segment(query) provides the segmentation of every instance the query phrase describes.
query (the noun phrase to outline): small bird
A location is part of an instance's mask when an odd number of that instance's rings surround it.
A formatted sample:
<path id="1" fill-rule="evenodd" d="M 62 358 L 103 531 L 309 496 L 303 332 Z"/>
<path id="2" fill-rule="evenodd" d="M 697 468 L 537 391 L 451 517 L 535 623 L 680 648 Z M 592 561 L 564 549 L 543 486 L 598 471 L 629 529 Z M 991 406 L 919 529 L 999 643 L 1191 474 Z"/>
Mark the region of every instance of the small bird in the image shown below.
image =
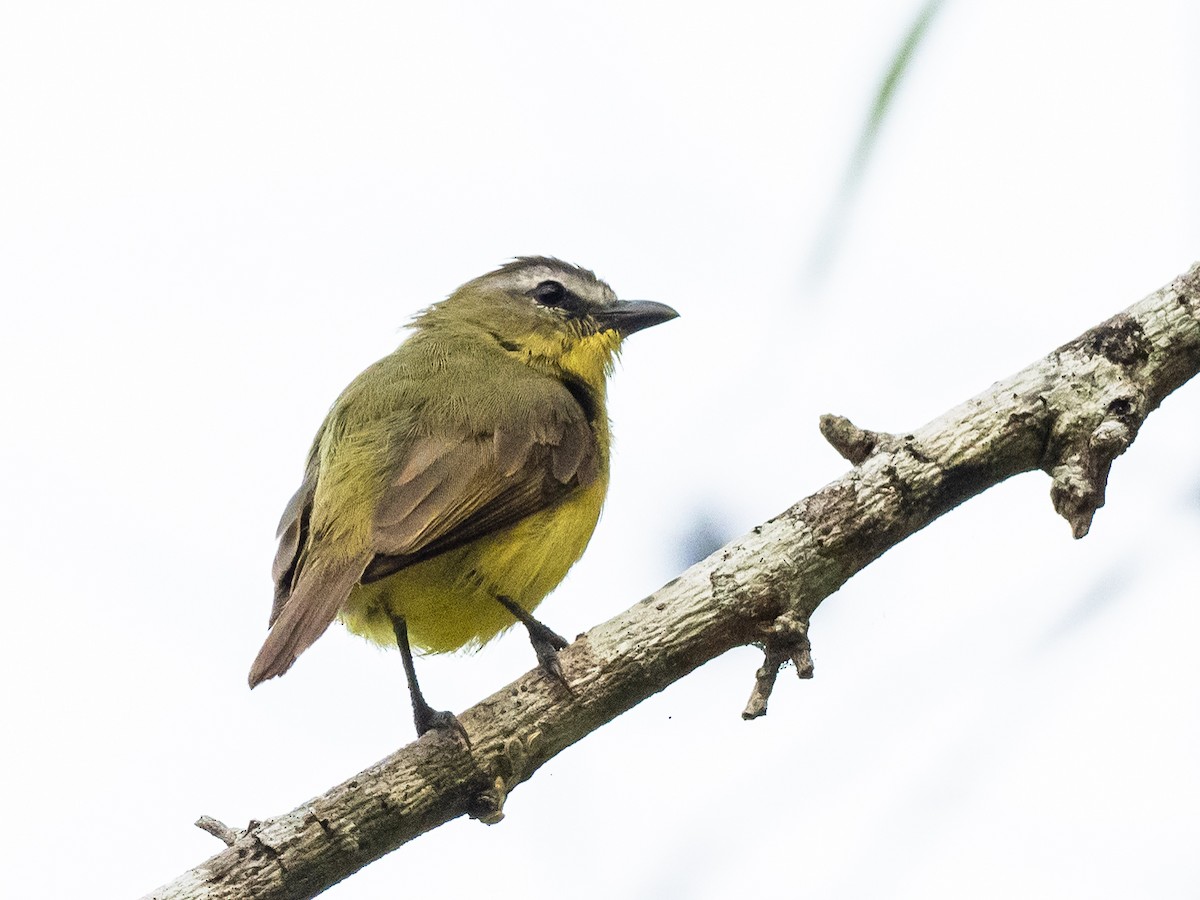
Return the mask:
<path id="1" fill-rule="evenodd" d="M 619 300 L 611 288 L 587 270 L 547 257 L 524 257 L 473 280 L 415 316 L 411 337 L 352 381 L 332 406 L 310 449 L 303 482 L 282 513 L 273 572 L 275 591 L 268 635 L 249 673 L 250 687 L 284 673 L 337 617 L 353 632 L 401 651 L 418 735 L 437 727 L 465 734 L 453 714 L 429 706 L 416 680 L 412 647 L 433 654 L 480 646 L 519 621 L 525 625 L 541 666 L 562 679 L 556 653 L 568 643 L 531 614 L 583 553 L 597 523 L 608 486 L 610 435 L 605 386 L 624 337 L 679 315 L 664 303 Z"/>

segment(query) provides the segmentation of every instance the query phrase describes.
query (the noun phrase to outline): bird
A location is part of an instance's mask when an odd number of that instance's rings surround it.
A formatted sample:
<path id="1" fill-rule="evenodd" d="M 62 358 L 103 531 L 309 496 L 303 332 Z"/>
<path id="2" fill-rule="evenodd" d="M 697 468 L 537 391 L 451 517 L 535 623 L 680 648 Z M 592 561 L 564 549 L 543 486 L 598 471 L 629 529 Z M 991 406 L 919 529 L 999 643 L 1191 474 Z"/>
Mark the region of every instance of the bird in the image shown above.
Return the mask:
<path id="1" fill-rule="evenodd" d="M 338 618 L 350 631 L 401 653 L 418 736 L 437 728 L 466 735 L 454 714 L 429 705 L 417 681 L 413 652 L 442 653 L 481 646 L 519 622 L 525 626 L 541 668 L 562 680 L 557 654 L 568 642 L 531 615 L 582 555 L 595 529 L 608 490 L 611 436 L 606 403 L 606 384 L 626 336 L 677 317 L 675 308 L 649 300 L 623 300 L 591 271 L 548 256 L 520 257 L 466 283 L 413 317 L 409 338 L 354 379 L 335 401 L 311 444 L 301 485 L 282 512 L 272 573 L 275 589 L 267 636 L 249 672 L 250 688 L 284 673 Z"/>

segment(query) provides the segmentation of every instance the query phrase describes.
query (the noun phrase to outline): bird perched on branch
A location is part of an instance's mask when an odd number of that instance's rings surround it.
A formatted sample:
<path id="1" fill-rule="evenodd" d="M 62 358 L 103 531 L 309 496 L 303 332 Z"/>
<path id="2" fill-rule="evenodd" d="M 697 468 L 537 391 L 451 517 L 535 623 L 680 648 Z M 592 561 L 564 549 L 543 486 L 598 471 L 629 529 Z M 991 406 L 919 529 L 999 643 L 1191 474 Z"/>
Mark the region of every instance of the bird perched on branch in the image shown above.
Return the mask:
<path id="1" fill-rule="evenodd" d="M 591 272 L 548 257 L 520 258 L 468 283 L 415 317 L 411 337 L 357 377 L 333 404 L 310 449 L 303 483 L 283 512 L 273 573 L 276 586 L 268 636 L 249 672 L 250 687 L 284 673 L 337 617 L 356 634 L 400 648 L 419 735 L 432 728 L 463 730 L 452 713 L 434 710 L 424 699 L 415 675 L 412 646 L 433 654 L 482 645 L 518 621 L 525 625 L 542 667 L 562 678 L 555 653 L 568 643 L 530 614 L 581 556 L 593 532 L 607 492 L 610 438 L 605 385 L 625 336 L 676 317 L 676 310 L 657 302 L 621 300 Z"/>

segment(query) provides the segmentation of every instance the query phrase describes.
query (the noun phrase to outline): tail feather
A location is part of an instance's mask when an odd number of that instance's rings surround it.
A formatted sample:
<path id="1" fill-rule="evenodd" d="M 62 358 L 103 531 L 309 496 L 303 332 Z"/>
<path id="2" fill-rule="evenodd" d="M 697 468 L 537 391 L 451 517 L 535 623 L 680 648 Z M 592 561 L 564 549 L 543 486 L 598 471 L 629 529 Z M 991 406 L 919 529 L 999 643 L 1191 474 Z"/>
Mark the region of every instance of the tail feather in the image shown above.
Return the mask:
<path id="1" fill-rule="evenodd" d="M 250 670 L 249 684 L 252 689 L 264 680 L 281 675 L 288 670 L 298 657 L 327 630 L 355 584 L 360 580 L 369 558 L 365 556 L 333 564 L 312 561 L 304 570 L 272 627 Z"/>

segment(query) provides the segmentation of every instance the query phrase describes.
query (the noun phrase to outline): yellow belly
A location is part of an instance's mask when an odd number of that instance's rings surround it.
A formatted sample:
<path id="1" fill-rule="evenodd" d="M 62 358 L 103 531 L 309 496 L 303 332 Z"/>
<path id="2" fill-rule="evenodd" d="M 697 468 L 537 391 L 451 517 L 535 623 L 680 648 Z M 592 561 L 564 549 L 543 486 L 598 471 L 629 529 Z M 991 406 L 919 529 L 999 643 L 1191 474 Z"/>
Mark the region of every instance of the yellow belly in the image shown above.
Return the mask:
<path id="1" fill-rule="evenodd" d="M 561 581 L 586 548 L 599 517 L 607 486 L 605 475 L 553 507 L 529 517 L 504 530 L 412 566 L 371 584 L 354 587 L 339 616 L 348 629 L 382 645 L 396 645 L 390 613 L 405 618 L 412 646 L 433 654 L 482 645 L 515 623 L 515 619 L 494 599 L 503 594 L 531 612 Z"/>

